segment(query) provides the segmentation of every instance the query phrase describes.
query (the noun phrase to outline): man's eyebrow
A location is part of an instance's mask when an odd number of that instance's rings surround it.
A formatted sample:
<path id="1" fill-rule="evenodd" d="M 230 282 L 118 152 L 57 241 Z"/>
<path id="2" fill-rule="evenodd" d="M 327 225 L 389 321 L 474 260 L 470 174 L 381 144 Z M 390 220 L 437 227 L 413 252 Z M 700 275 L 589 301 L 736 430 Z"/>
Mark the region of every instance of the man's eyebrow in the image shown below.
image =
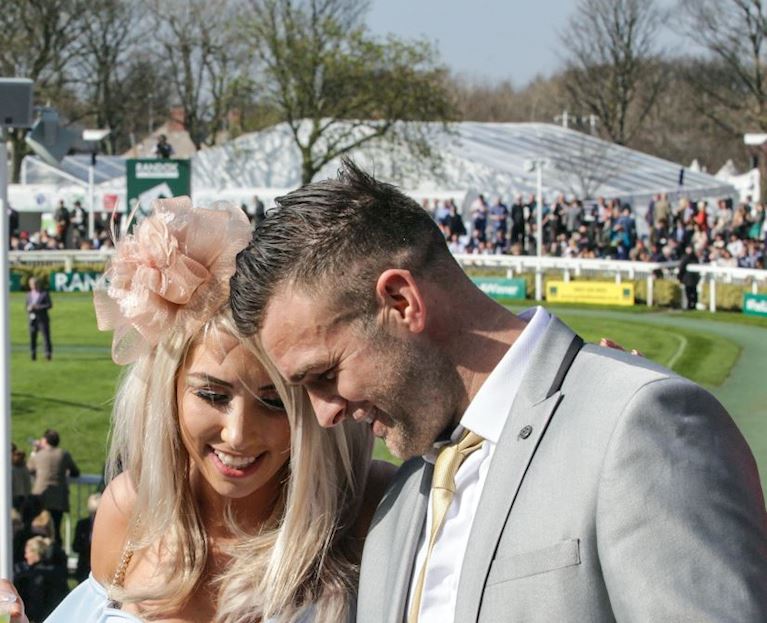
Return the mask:
<path id="1" fill-rule="evenodd" d="M 222 380 L 210 375 L 205 373 L 194 372 L 187 374 L 187 378 L 202 380 L 206 383 L 210 383 L 227 387 L 232 388 L 233 386 L 232 384 L 226 381 Z"/>
<path id="2" fill-rule="evenodd" d="M 327 362 L 323 360 L 317 360 L 317 361 L 306 364 L 287 378 L 288 383 L 292 385 L 299 385 L 305 380 L 306 376 L 314 370 L 322 369 L 323 370 L 328 366 Z"/>

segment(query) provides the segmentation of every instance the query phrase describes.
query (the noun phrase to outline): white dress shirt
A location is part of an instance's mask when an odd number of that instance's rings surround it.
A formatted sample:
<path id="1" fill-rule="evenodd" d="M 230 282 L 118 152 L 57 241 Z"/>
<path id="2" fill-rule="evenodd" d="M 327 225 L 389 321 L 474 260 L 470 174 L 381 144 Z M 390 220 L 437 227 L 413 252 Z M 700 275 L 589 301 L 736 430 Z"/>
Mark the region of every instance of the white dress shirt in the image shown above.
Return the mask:
<path id="1" fill-rule="evenodd" d="M 434 545 L 425 577 L 418 623 L 453 623 L 457 592 L 464 556 L 477 507 L 495 448 L 498 442 L 525 372 L 532 352 L 547 327 L 551 317 L 541 306 L 524 311 L 519 317 L 528 324 L 482 385 L 465 412 L 451 439 L 456 441 L 466 428 L 486 439 L 483 446 L 467 457 L 456 474 L 456 492 Z M 425 559 L 428 546 L 428 534 L 425 526 L 431 526 L 432 502 L 430 494 L 426 520 L 421 535 L 410 585 L 406 617 L 409 612 L 417 579 Z M 433 463 L 437 452 L 423 458 Z"/>

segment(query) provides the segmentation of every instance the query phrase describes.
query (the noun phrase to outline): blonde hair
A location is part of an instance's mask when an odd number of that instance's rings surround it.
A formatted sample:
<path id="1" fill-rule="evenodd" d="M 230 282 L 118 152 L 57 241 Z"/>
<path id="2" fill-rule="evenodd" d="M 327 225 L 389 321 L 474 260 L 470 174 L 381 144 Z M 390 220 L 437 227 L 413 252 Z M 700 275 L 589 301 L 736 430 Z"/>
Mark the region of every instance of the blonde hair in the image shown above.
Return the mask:
<path id="1" fill-rule="evenodd" d="M 46 560 L 49 556 L 54 541 L 50 538 L 37 535 L 39 536 L 34 536 L 28 539 L 25 544 L 25 548 L 30 548 L 37 556 L 40 561 Z"/>
<path id="2" fill-rule="evenodd" d="M 218 592 L 217 620 L 223 623 L 242 623 L 276 617 L 289 622 L 313 603 L 315 620 L 337 622 L 346 618 L 356 583 L 361 544 L 351 531 L 362 498 L 372 447 L 371 431 L 352 422 L 327 430 L 319 426 L 304 391 L 285 384 L 255 340 L 249 339 L 243 343 L 268 373 L 285 405 L 291 429 L 290 475 L 272 519 L 255 534 L 244 531 L 237 524 L 232 513 L 227 513 L 226 522 L 238 541 L 224 550 L 232 557 L 224 572 L 212 579 L 205 575 L 210 544 L 189 481 L 190 459 L 180 437 L 176 405 L 176 377 L 192 344 L 217 331 L 238 336 L 227 309 L 206 323 L 199 333 L 190 337 L 173 333 L 128 369 L 117 392 L 113 418 L 108 477 L 127 469 L 137 494 L 129 538 L 134 549 L 160 544 L 164 560 L 162 581 L 157 586 L 115 590 L 122 601 L 151 602 L 146 610 L 148 614 L 181 608 L 203 581 L 212 581 Z"/>

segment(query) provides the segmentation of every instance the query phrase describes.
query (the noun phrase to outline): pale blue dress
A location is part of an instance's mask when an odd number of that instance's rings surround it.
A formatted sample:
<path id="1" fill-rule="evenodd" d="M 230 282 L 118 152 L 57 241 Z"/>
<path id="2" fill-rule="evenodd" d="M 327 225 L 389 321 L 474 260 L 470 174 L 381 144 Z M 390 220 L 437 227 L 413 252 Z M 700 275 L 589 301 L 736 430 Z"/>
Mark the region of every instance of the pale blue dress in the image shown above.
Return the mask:
<path id="1" fill-rule="evenodd" d="M 135 615 L 112 607 L 111 602 L 104 587 L 91 575 L 73 590 L 46 619 L 44 623 L 145 623 Z M 313 608 L 309 607 L 295 623 L 312 623 L 314 619 L 313 614 Z M 276 619 L 270 619 L 265 623 L 278 623 Z"/>

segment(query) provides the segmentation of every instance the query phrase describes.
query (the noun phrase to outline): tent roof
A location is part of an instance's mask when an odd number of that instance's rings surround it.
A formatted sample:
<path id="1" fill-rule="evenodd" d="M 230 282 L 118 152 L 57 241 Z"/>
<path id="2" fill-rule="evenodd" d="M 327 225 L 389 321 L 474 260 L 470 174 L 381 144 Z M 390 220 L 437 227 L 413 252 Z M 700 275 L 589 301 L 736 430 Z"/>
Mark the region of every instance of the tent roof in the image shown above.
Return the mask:
<path id="1" fill-rule="evenodd" d="M 44 161 L 36 155 L 29 155 L 24 158 L 24 165 L 26 169 L 26 184 L 58 184 L 81 183 L 87 185 L 91 158 L 90 154 L 70 155 L 63 158 L 58 167 L 54 167 Z M 98 155 L 94 175 L 95 184 L 106 182 L 125 175 L 125 159 L 120 156 L 114 156 Z"/>
<path id="2" fill-rule="evenodd" d="M 561 192 L 585 198 L 602 195 L 640 202 L 659 192 L 684 194 L 692 198 L 733 195 L 735 191 L 732 185 L 705 173 L 693 171 L 679 164 L 610 143 L 583 133 L 544 123 L 496 123 L 460 122 L 451 125 L 451 131 L 445 133 L 441 125 L 431 124 L 432 143 L 442 156 L 441 174 L 430 172 L 413 160 L 403 148 L 380 141 L 373 141 L 349 154 L 362 166 L 373 169 L 378 176 L 393 180 L 410 191 L 428 191 L 448 188 L 505 195 L 535 192 L 537 173 L 528 166 L 531 159 L 545 159 L 547 163 L 542 172 L 544 193 L 548 196 Z M 244 135 L 222 146 L 199 152 L 193 162 L 193 182 L 196 187 L 226 188 L 235 185 L 290 188 L 300 185 L 301 164 L 300 155 L 286 124 L 280 124 L 260 132 Z M 335 160 L 324 167 L 317 175 L 318 179 L 333 176 L 339 167 L 339 161 Z"/>

